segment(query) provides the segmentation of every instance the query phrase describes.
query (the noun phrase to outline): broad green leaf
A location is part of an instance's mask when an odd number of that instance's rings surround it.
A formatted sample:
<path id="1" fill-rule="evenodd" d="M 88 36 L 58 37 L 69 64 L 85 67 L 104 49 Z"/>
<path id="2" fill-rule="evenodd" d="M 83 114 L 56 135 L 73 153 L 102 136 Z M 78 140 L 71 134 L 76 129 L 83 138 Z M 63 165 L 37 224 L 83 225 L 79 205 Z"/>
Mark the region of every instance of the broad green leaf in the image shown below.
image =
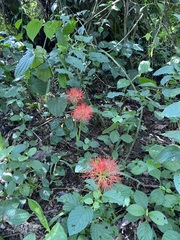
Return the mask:
<path id="1" fill-rule="evenodd" d="M 146 171 L 147 169 L 146 163 L 140 160 L 139 160 L 135 166 L 133 167 L 131 171 L 134 175 L 138 175 Z"/>
<path id="2" fill-rule="evenodd" d="M 180 238 L 180 233 L 176 232 L 178 231 L 170 230 L 168 230 L 163 234 L 162 239 L 163 240 L 179 240 Z"/>
<path id="3" fill-rule="evenodd" d="M 15 225 L 19 225 L 25 222 L 29 219 L 30 215 L 28 212 L 22 209 L 16 209 L 14 213 L 15 214 L 10 215 L 12 214 L 9 215 L 7 212 L 7 216 L 10 218 L 8 218 L 8 222 L 10 222 L 10 223 Z"/>
<path id="4" fill-rule="evenodd" d="M 180 88 L 170 89 L 166 88 L 162 90 L 162 92 L 164 96 L 169 98 L 173 98 L 180 94 Z"/>
<path id="5" fill-rule="evenodd" d="M 47 90 L 48 83 L 41 80 L 37 78 L 36 78 L 33 77 L 29 79 L 28 84 L 29 91 L 34 95 L 45 95 Z"/>
<path id="6" fill-rule="evenodd" d="M 131 82 L 129 82 L 131 81 L 125 78 L 121 78 L 123 79 L 119 79 L 117 83 L 117 89 L 124 88 L 130 85 Z"/>
<path id="7" fill-rule="evenodd" d="M 59 46 L 63 46 L 65 50 L 66 50 L 68 43 L 61 30 L 62 29 L 58 29 L 56 32 L 56 36 L 57 40 Z"/>
<path id="8" fill-rule="evenodd" d="M 47 235 L 46 233 L 45 240 L 57 240 L 55 239 L 63 240 L 67 240 L 68 238 L 67 239 L 67 234 L 65 232 L 63 228 L 59 222 L 57 222 L 53 227 L 49 233 Z"/>
<path id="9" fill-rule="evenodd" d="M 83 43 L 88 43 L 92 41 L 93 40 L 93 36 L 86 37 L 84 36 L 75 35 L 75 39 L 78 41 L 85 42 Z"/>
<path id="10" fill-rule="evenodd" d="M 144 77 L 140 77 L 139 80 L 141 86 L 146 86 L 146 87 L 150 86 L 155 87 L 157 86 L 157 84 L 154 80 Z"/>
<path id="11" fill-rule="evenodd" d="M 22 19 L 18 19 L 15 23 L 15 24 L 16 29 L 20 29 L 18 28 L 20 27 L 22 23 Z"/>
<path id="12" fill-rule="evenodd" d="M 36 68 L 35 72 L 35 76 L 39 79 L 43 81 L 46 81 L 50 79 L 51 76 L 52 78 L 52 72 L 49 66 L 45 66 L 47 65 L 45 64 L 41 65 L 40 67 Z"/>
<path id="13" fill-rule="evenodd" d="M 157 162 L 160 162 L 166 168 L 172 171 L 178 171 L 176 170 L 180 169 L 180 147 L 179 147 L 175 145 L 172 145 L 165 147 L 156 157 L 154 160 Z"/>
<path id="14" fill-rule="evenodd" d="M 33 51 L 34 50 L 29 49 L 25 52 L 27 53 L 22 57 L 17 65 L 15 70 L 15 74 L 14 74 L 16 78 L 17 78 L 23 75 L 30 67 L 34 59 L 35 55 Z"/>
<path id="15" fill-rule="evenodd" d="M 150 226 L 148 222 L 146 221 L 147 222 L 143 222 L 138 226 L 137 231 L 138 240 L 152 240 L 153 238 L 153 231 Z"/>
<path id="16" fill-rule="evenodd" d="M 57 97 L 56 98 L 52 98 L 48 99 L 47 104 L 49 111 L 56 117 L 63 115 L 65 108 L 66 110 L 67 102 L 65 98 Z"/>
<path id="17" fill-rule="evenodd" d="M 156 72 L 152 75 L 157 76 L 164 74 L 170 74 L 174 73 L 174 69 L 173 66 L 165 66 L 161 68 L 156 71 L 154 71 Z"/>
<path id="18" fill-rule="evenodd" d="M 76 27 L 76 23 L 75 19 L 71 19 L 64 27 L 63 29 L 63 33 L 64 35 L 68 35 L 74 32 L 74 30 Z"/>
<path id="19" fill-rule="evenodd" d="M 120 191 L 115 190 L 117 189 L 112 189 L 110 190 L 109 190 L 105 192 L 104 193 L 102 197 L 103 202 L 116 203 L 121 206 L 124 204 L 124 199 L 125 199 L 122 195 Z"/>
<path id="20" fill-rule="evenodd" d="M 72 66 L 77 68 L 82 72 L 86 71 L 85 70 L 85 66 L 84 66 L 82 61 L 81 60 L 77 58 L 72 56 L 68 56 L 66 59 L 67 64 L 68 63 Z"/>
<path id="21" fill-rule="evenodd" d="M 137 204 L 133 204 L 131 205 L 125 210 L 129 211 L 127 212 L 134 216 L 138 216 L 136 217 L 140 216 L 143 216 L 145 213 L 145 209 L 139 205 Z"/>
<path id="22" fill-rule="evenodd" d="M 63 22 L 55 20 L 50 20 L 52 21 L 47 21 L 44 26 L 44 30 L 46 37 L 48 37 L 49 39 L 53 39 L 52 38 L 55 33 L 57 29 L 61 24 Z"/>
<path id="23" fill-rule="evenodd" d="M 164 148 L 163 146 L 159 145 L 153 145 L 153 146 L 149 148 L 149 154 L 154 160 L 158 155 Z"/>
<path id="24" fill-rule="evenodd" d="M 152 221 L 158 225 L 164 225 L 168 223 L 167 219 L 165 215 L 159 211 L 151 211 L 150 213 L 149 211 L 149 216 Z"/>
<path id="25" fill-rule="evenodd" d="M 46 230 L 46 231 L 50 232 L 50 230 L 47 219 L 46 218 L 41 207 L 36 201 L 32 199 L 28 199 L 28 204 L 30 208 L 36 215 L 43 226 Z"/>
<path id="26" fill-rule="evenodd" d="M 121 138 L 123 142 L 128 143 L 134 142 L 133 141 L 133 137 L 132 139 L 131 135 L 127 134 L 124 134 L 119 137 Z"/>
<path id="27" fill-rule="evenodd" d="M 109 61 L 108 57 L 105 55 L 101 53 L 95 52 L 90 52 L 89 55 L 90 60 L 92 61 L 96 61 L 100 63 L 108 63 Z"/>
<path id="28" fill-rule="evenodd" d="M 25 179 L 25 177 L 23 173 L 17 170 L 17 171 L 14 172 L 12 176 L 13 181 L 18 184 L 22 184 Z"/>
<path id="29" fill-rule="evenodd" d="M 16 187 L 16 183 L 15 185 L 14 181 L 10 181 L 7 186 L 6 189 L 6 194 L 10 196 L 14 194 L 13 193 Z"/>
<path id="30" fill-rule="evenodd" d="M 180 131 L 178 130 L 174 131 L 169 131 L 162 134 L 164 136 L 174 140 L 175 141 L 179 143 L 180 143 Z"/>
<path id="31" fill-rule="evenodd" d="M 34 39 L 40 31 L 40 30 L 42 26 L 43 22 L 42 20 L 34 19 L 32 20 L 27 24 L 26 29 L 27 34 L 29 38 L 33 41 L 34 41 Z"/>
<path id="32" fill-rule="evenodd" d="M 175 205 L 178 204 L 179 204 L 179 198 L 176 196 L 178 195 L 166 194 L 164 198 L 163 207 L 171 209 L 174 208 Z"/>
<path id="33" fill-rule="evenodd" d="M 114 227 L 113 227 L 108 224 L 104 222 L 101 224 L 95 224 L 93 223 L 90 228 L 90 231 L 92 240 L 101 240 L 99 239 L 106 240 L 114 240 L 114 237 L 112 237 L 114 234 Z"/>
<path id="34" fill-rule="evenodd" d="M 110 134 L 110 138 L 113 144 L 114 143 L 116 142 L 119 141 L 120 137 L 120 135 L 118 131 L 116 130 L 112 131 Z"/>
<path id="35" fill-rule="evenodd" d="M 78 206 L 73 210 L 71 211 L 68 217 L 67 221 L 68 231 L 70 236 L 74 234 L 76 234 L 80 232 L 85 229 L 88 224 L 92 221 L 93 215 L 93 209 L 92 211 L 91 207 Z"/>
<path id="36" fill-rule="evenodd" d="M 40 46 L 36 46 L 36 49 L 34 51 L 35 57 L 31 66 L 31 68 L 36 68 L 44 63 L 47 57 L 47 53 L 45 49 Z"/>
<path id="37" fill-rule="evenodd" d="M 52 192 L 51 191 L 48 187 L 42 187 L 39 192 L 39 194 L 41 198 L 42 199 L 48 201 Z"/>
<path id="38" fill-rule="evenodd" d="M 64 203 L 63 208 L 63 210 L 68 211 L 70 211 L 74 209 L 81 204 L 79 199 L 80 197 L 78 193 L 69 193 L 67 194 L 66 194 L 62 196 L 59 198 L 57 198 L 57 201 L 60 202 Z"/>
<path id="39" fill-rule="evenodd" d="M 134 201 L 144 209 L 146 209 L 148 205 L 148 198 L 146 194 L 144 192 L 140 191 L 137 190 L 134 194 Z"/>
<path id="40" fill-rule="evenodd" d="M 36 238 L 35 233 L 30 233 L 32 234 L 28 234 L 25 238 L 22 239 L 25 240 L 36 240 Z"/>
<path id="41" fill-rule="evenodd" d="M 162 113 L 162 115 L 163 115 L 168 118 L 180 118 L 180 101 L 178 102 L 176 102 L 166 107 Z"/>
<path id="42" fill-rule="evenodd" d="M 141 76 L 141 74 L 149 72 L 153 70 L 150 66 L 150 62 L 148 61 L 144 61 L 140 62 L 140 63 L 138 67 L 138 72 Z"/>
<path id="43" fill-rule="evenodd" d="M 180 170 L 179 170 L 175 172 L 174 177 L 174 181 L 175 187 L 179 194 L 180 194 Z"/>

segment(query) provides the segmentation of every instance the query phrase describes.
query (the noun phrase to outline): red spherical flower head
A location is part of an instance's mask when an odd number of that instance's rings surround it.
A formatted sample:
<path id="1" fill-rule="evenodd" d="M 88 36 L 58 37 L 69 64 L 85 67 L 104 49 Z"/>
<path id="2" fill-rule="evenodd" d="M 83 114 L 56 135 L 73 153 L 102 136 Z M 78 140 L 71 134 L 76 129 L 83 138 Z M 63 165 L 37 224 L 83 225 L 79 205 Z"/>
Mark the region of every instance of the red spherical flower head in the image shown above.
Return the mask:
<path id="1" fill-rule="evenodd" d="M 80 89 L 74 88 L 72 88 L 66 92 L 67 98 L 68 101 L 73 103 L 77 103 L 84 99 L 84 92 Z"/>
<path id="2" fill-rule="evenodd" d="M 113 184 L 121 181 L 119 169 L 119 167 L 115 161 L 114 159 L 110 159 L 110 157 L 106 158 L 98 157 L 95 159 L 91 159 L 89 164 L 91 168 L 91 169 L 83 174 L 84 179 L 85 178 L 89 178 L 93 179 L 96 184 L 97 184 L 99 189 L 101 190 L 105 190 L 112 187 Z"/>
<path id="3" fill-rule="evenodd" d="M 77 121 L 82 122 L 87 121 L 91 119 L 93 114 L 93 110 L 92 107 L 84 103 L 80 103 L 82 104 L 77 105 L 74 110 L 73 110 L 71 114 L 72 114 L 73 118 Z"/>

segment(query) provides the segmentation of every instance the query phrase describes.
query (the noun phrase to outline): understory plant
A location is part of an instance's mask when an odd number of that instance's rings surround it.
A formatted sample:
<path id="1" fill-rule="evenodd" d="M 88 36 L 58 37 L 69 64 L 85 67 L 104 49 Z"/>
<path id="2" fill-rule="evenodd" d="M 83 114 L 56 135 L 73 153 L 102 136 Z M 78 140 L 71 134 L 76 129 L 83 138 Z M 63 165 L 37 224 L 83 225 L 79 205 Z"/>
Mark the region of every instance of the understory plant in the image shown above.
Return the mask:
<path id="1" fill-rule="evenodd" d="M 12 226 L 12 228 L 30 221 L 36 215 L 43 228 L 44 239 L 81 240 L 108 240 L 121 239 L 126 229 L 140 240 L 167 239 L 180 240 L 179 220 L 180 204 L 180 140 L 179 133 L 180 103 L 178 98 L 180 93 L 179 81 L 180 65 L 178 41 L 179 15 L 175 11 L 175 0 L 171 5 L 167 2 L 161 3 L 142 1 L 142 3 L 129 1 L 106 1 L 91 1 L 94 7 L 90 10 L 85 1 L 80 1 L 79 10 L 75 13 L 77 2 L 67 8 L 62 8 L 65 2 L 71 3 L 74 1 L 63 1 L 61 7 L 55 2 L 52 6 L 52 19 L 46 21 L 36 18 L 32 19 L 24 26 L 21 20 L 15 23 L 17 30 L 22 27 L 28 41 L 24 41 L 21 35 L 13 36 L 0 32 L 0 158 L 0 227 Z M 50 219 L 45 207 L 51 200 L 61 210 Z M 39 238 L 36 233 L 32 232 L 26 236 L 23 236 L 24 240 L 34 240 Z M 155 122 L 161 131 L 150 130 L 151 120 Z M 36 44 L 36 39 L 43 34 L 43 45 Z M 0 232 L 0 239 L 6 239 L 6 233 Z M 47 43 L 52 44 L 52 48 L 46 47 Z M 170 14 L 168 20 L 166 12 Z"/>

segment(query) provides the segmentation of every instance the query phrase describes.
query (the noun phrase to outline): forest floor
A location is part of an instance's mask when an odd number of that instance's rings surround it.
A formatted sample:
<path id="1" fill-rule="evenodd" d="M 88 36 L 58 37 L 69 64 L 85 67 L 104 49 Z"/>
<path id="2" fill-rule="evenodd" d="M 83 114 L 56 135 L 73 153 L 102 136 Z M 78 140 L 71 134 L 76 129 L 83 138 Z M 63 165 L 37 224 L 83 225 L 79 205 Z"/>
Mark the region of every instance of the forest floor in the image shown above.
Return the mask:
<path id="1" fill-rule="evenodd" d="M 141 130 L 138 135 L 136 142 L 127 160 L 127 164 L 133 160 L 137 158 L 142 159 L 147 153 L 144 149 L 144 147 L 154 144 L 165 145 L 172 142 L 170 140 L 162 136 L 162 133 L 168 130 L 173 130 L 173 126 L 165 119 L 160 121 L 155 118 L 152 112 L 150 112 L 146 109 L 144 116 L 142 120 L 142 125 L 145 130 Z M 66 174 L 62 180 L 62 185 L 58 187 L 56 186 L 52 186 L 53 193 L 48 201 L 43 201 L 39 196 L 38 191 L 33 194 L 32 199 L 36 200 L 41 206 L 47 219 L 50 220 L 62 211 L 62 205 L 56 202 L 56 197 L 57 197 L 69 192 L 74 192 L 74 191 L 82 193 L 84 187 L 79 175 L 72 172 L 71 169 L 66 166 Z M 40 223 L 37 217 L 33 213 L 29 220 L 21 225 L 16 227 L 11 225 L 7 223 L 0 223 L 0 235 L 6 240 L 21 240 L 30 233 L 35 233 L 38 240 L 44 240 L 45 230 Z M 133 223 L 129 223 L 122 218 L 117 224 L 120 234 L 118 240 L 136 240 L 136 230 L 139 222 Z M 140 187 L 141 191 L 143 191 L 147 193 L 151 192 L 154 188 L 157 188 L 158 182 L 148 174 L 139 175 L 135 177 L 143 184 Z M 78 160 L 79 153 L 77 151 L 73 146 L 64 143 L 56 147 L 55 155 L 59 151 L 64 151 L 68 152 L 68 160 L 71 164 L 75 156 Z M 122 182 L 126 185 L 130 187 L 134 190 L 137 189 L 137 182 L 130 179 L 126 179 L 124 178 Z M 6 123 L 6 117 L 1 118 L 1 125 L 7 136 L 12 129 L 12 125 L 10 131 Z M 45 127 L 44 124 L 39 132 L 43 135 L 38 137 L 42 139 L 47 138 L 46 133 L 45 128 L 48 128 L 48 122 Z M 124 158 L 128 154 L 129 146 L 127 149 L 123 149 L 123 151 L 119 152 L 119 159 Z M 99 129 L 97 125 L 97 129 L 93 127 L 92 135 L 95 139 L 95 133 L 99 133 Z M 43 161 L 47 156 L 42 151 L 39 158 Z M 108 149 L 107 146 L 102 146 L 104 152 L 108 153 Z M 30 212 L 28 206 L 25 206 L 25 209 Z M 37 119 L 38 122 L 38 116 Z"/>

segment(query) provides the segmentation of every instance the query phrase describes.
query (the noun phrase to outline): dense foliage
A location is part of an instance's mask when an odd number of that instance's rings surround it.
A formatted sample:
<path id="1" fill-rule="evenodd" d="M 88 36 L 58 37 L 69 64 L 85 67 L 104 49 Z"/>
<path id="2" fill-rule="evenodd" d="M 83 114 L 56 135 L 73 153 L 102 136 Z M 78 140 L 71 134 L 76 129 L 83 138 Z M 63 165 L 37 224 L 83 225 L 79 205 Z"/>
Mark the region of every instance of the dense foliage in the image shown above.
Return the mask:
<path id="1" fill-rule="evenodd" d="M 136 239 L 144 240 L 159 239 L 180 239 L 179 219 L 180 205 L 180 135 L 179 127 L 180 105 L 178 98 L 180 94 L 180 26 L 179 1 L 143 1 L 118 0 L 114 1 L 100 0 L 80 1 L 69 0 L 65 1 L 49 1 L 48 6 L 42 1 L 13 1 L 18 4 L 1 3 L 3 29 L 0 33 L 0 200 L 0 225 L 16 227 L 30 221 L 36 215 L 44 230 L 42 239 L 81 240 L 104 240 L 123 239 L 124 228 L 135 225 Z M 43 210 L 44 206 L 51 202 L 57 203 L 61 211 L 50 218 Z M 32 230 L 16 239 L 32 240 L 41 238 Z M 160 131 L 153 132 L 152 123 L 146 121 L 148 117 L 157 124 Z M 6 239 L 7 234 L 0 229 L 0 239 Z M 134 239 L 133 232 L 129 239 Z M 144 137 L 148 132 L 148 139 Z M 9 21 L 15 22 L 12 26 Z"/>

